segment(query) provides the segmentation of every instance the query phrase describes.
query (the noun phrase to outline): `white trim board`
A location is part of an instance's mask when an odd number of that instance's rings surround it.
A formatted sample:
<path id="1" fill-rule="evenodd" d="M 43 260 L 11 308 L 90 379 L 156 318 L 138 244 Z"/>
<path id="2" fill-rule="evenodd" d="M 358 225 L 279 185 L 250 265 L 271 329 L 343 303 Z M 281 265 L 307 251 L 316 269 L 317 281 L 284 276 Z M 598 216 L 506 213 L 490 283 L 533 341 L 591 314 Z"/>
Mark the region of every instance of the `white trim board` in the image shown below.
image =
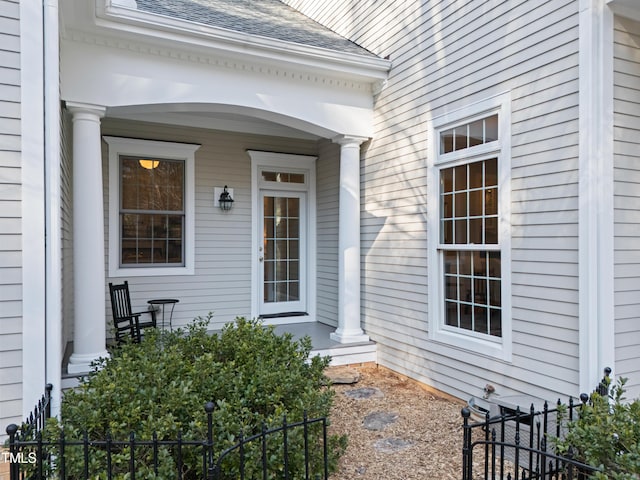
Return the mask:
<path id="1" fill-rule="evenodd" d="M 580 366 L 579 379 L 580 391 L 589 391 L 600 376 L 604 367 L 614 367 L 614 305 L 613 212 L 613 15 L 610 9 L 599 0 L 581 0 L 579 12 L 579 203 L 579 349 Z"/>

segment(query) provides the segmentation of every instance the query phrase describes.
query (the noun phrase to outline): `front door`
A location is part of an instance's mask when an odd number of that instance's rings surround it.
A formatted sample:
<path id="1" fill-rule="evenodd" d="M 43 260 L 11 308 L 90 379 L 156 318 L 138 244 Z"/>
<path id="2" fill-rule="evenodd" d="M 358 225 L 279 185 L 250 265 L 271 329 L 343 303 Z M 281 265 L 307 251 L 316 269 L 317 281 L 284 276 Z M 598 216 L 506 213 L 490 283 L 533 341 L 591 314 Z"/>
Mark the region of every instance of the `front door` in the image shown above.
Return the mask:
<path id="1" fill-rule="evenodd" d="M 276 190 L 278 191 L 260 189 L 260 204 L 262 208 L 259 229 L 262 235 L 258 259 L 258 274 L 261 285 L 259 289 L 259 314 L 264 317 L 276 317 L 299 316 L 307 313 L 306 297 L 307 287 L 306 281 L 307 269 L 307 218 L 306 193 L 299 191 Z"/>
<path id="2" fill-rule="evenodd" d="M 303 155 L 248 150 L 252 164 L 252 304 L 251 311 L 253 317 L 260 317 L 270 324 L 300 323 L 316 320 L 316 281 L 315 276 L 316 248 L 315 244 L 316 228 L 316 200 L 315 157 Z"/>

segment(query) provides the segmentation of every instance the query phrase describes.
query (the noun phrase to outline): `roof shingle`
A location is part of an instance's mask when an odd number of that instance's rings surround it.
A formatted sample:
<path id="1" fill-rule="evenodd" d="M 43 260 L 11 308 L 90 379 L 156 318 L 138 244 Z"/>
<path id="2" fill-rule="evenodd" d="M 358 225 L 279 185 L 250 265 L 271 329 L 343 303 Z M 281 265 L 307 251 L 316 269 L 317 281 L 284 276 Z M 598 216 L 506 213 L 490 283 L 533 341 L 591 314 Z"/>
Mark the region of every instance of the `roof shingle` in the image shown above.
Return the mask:
<path id="1" fill-rule="evenodd" d="M 229 30 L 310 46 L 319 47 L 346 53 L 369 56 L 374 56 L 374 54 L 332 31 L 278 0 L 137 0 L 138 10 Z"/>

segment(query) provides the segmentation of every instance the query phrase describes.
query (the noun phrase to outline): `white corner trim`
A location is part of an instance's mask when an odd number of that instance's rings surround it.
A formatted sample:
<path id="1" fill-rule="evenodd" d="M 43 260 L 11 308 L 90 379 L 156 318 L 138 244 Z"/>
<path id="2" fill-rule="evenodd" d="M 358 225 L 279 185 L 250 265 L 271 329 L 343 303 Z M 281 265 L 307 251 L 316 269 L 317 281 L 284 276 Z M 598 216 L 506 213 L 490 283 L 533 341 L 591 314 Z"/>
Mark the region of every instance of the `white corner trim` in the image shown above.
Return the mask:
<path id="1" fill-rule="evenodd" d="M 59 17 L 58 0 L 44 2 L 44 74 L 45 104 L 44 127 L 45 143 L 46 221 L 46 235 L 47 241 L 45 249 L 46 263 L 45 272 L 46 336 L 46 382 L 52 384 L 54 388 L 51 393 L 51 414 L 56 417 L 60 412 L 62 393 L 63 332 L 62 303 L 63 280 L 62 251 L 62 184 L 61 153 L 61 120 L 59 67 Z"/>
<path id="2" fill-rule="evenodd" d="M 579 383 L 580 391 L 590 391 L 598 380 L 604 367 L 614 368 L 615 354 L 614 350 L 613 245 L 613 135 L 613 13 L 601 0 L 581 0 L 579 18 L 579 226 Z"/>
<path id="3" fill-rule="evenodd" d="M 20 15 L 21 123 L 21 161 L 22 183 L 21 187 L 22 209 L 22 346 L 15 347 L 22 350 L 21 370 L 22 396 L 21 410 L 23 416 L 30 412 L 44 392 L 46 369 L 46 329 L 45 234 L 46 208 L 44 164 L 45 153 L 44 120 L 44 99 L 45 95 L 44 74 L 44 51 L 43 10 L 40 2 L 19 2 Z"/>

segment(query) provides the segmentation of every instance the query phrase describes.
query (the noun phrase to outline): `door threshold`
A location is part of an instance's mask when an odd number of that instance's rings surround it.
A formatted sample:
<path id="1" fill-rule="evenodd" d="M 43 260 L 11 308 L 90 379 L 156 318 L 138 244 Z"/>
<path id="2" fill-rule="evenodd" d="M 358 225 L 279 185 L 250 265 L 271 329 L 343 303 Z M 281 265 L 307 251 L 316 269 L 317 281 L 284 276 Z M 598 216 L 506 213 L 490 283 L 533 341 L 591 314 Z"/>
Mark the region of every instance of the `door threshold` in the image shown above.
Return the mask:
<path id="1" fill-rule="evenodd" d="M 258 317 L 261 319 L 269 319 L 287 317 L 297 317 L 306 316 L 310 315 L 306 312 L 283 312 L 281 313 L 267 314 L 263 314 Z"/>
<path id="2" fill-rule="evenodd" d="M 295 323 L 307 323 L 315 321 L 307 312 L 282 312 L 284 313 L 272 314 L 264 314 L 259 316 L 258 318 L 268 325 L 279 325 Z"/>

